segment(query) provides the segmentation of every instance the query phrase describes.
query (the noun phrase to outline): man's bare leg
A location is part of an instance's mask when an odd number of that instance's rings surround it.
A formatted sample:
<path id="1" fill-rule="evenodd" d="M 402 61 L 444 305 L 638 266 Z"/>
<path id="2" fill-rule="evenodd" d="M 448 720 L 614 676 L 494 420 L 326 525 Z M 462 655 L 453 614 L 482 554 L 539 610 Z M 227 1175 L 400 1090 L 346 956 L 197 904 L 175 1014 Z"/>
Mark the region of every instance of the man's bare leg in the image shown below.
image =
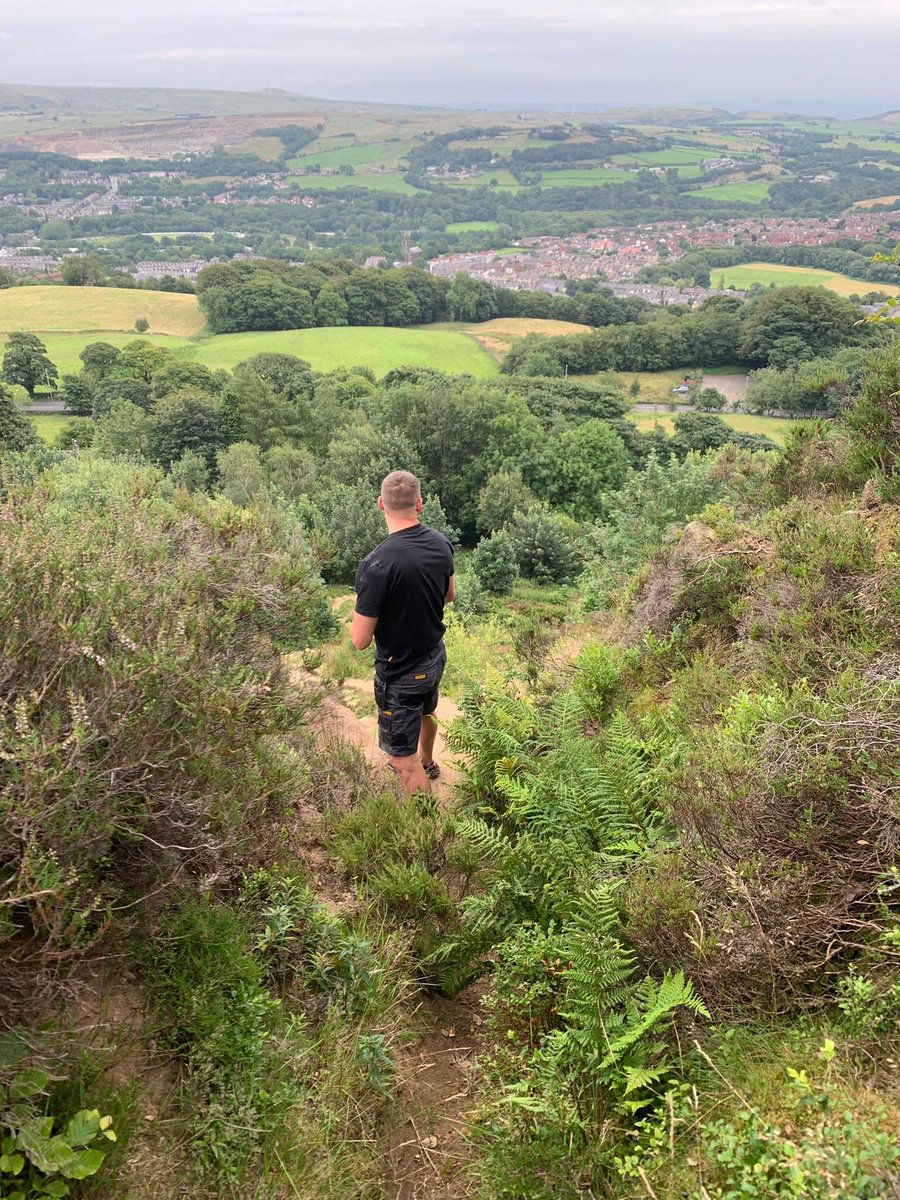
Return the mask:
<path id="1" fill-rule="evenodd" d="M 418 747 L 418 759 L 424 765 L 434 761 L 434 748 L 438 727 L 437 714 L 423 715 Z"/>
<path id="2" fill-rule="evenodd" d="M 423 769 L 422 763 L 417 754 L 404 756 L 389 756 L 388 761 L 398 776 L 405 791 L 409 794 L 423 793 L 431 795 L 431 783 Z"/>

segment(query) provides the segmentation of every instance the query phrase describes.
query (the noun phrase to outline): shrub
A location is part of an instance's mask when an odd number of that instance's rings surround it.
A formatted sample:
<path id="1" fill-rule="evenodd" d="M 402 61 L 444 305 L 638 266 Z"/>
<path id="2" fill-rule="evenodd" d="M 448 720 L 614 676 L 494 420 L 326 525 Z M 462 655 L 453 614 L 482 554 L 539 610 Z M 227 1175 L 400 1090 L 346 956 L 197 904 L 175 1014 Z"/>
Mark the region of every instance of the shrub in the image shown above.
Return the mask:
<path id="1" fill-rule="evenodd" d="M 523 577 L 541 582 L 568 582 L 577 570 L 577 557 L 572 543 L 566 533 L 562 520 L 547 509 L 535 507 L 526 512 L 517 512 L 509 522 L 508 533 Z"/>
<path id="2" fill-rule="evenodd" d="M 501 530 L 479 542 L 472 555 L 472 569 L 480 584 L 489 592 L 496 594 L 506 594 L 511 590 L 519 573 L 516 551 L 511 538 L 505 531 Z"/>
<path id="3" fill-rule="evenodd" d="M 69 954 L 83 950 L 104 930 L 110 905 L 127 891 L 137 898 L 180 868 L 183 853 L 195 864 L 214 862 L 219 845 L 250 826 L 249 815 L 267 792 L 265 737 L 284 723 L 285 678 L 273 641 L 306 645 L 332 622 L 303 534 L 287 514 L 250 514 L 200 497 L 166 500 L 159 471 L 73 457 L 7 494 L 0 523 L 0 658 L 7 665 L 0 682 L 0 854 L 5 866 L 1 899 L 17 898 L 14 928 L 29 927 L 39 942 Z"/>

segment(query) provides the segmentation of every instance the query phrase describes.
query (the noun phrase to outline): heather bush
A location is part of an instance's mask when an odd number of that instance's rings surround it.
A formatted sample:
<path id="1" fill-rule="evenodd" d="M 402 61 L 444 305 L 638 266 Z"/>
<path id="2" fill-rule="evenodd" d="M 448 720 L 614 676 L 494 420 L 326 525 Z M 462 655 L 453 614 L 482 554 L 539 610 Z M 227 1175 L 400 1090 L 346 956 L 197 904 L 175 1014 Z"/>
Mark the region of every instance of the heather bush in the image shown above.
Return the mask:
<path id="1" fill-rule="evenodd" d="M 249 830 L 254 812 L 269 790 L 265 738 L 287 721 L 286 684 L 276 644 L 307 645 L 331 625 L 326 602 L 302 532 L 287 513 L 252 513 L 180 491 L 168 499 L 161 471 L 71 457 L 27 483 L 7 486 L 0 523 L 0 854 L 3 865 L 2 896 L 14 921 L 6 936 L 28 933 L 57 954 L 81 951 L 105 930 L 112 908 L 184 870 L 215 867 L 225 844 Z"/>

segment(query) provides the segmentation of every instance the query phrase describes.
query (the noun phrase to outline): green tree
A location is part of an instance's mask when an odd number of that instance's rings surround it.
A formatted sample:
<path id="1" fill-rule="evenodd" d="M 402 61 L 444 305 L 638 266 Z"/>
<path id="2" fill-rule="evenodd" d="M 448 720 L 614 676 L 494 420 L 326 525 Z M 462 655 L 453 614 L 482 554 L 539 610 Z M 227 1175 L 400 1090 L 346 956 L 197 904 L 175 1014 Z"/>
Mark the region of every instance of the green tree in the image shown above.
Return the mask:
<path id="1" fill-rule="evenodd" d="M 324 578 L 330 582 L 352 584 L 359 561 L 386 537 L 387 533 L 382 515 L 377 506 L 377 498 L 369 487 L 342 483 L 331 483 L 317 492 L 315 499 L 320 516 L 320 525 L 326 536 L 326 548 L 329 558 L 323 570 Z"/>
<path id="2" fill-rule="evenodd" d="M 136 319 L 134 327 L 136 332 L 139 334 L 145 334 L 150 328 L 150 321 L 145 317 L 140 317 Z"/>
<path id="3" fill-rule="evenodd" d="M 99 341 L 86 345 L 79 354 L 85 370 L 94 380 L 102 380 L 107 378 L 112 374 L 120 355 L 120 349 L 106 342 Z"/>
<path id="4" fill-rule="evenodd" d="M 34 427 L 16 405 L 8 388 L 0 384 L 0 448 L 9 451 L 21 451 L 35 444 L 37 439 Z"/>
<path id="5" fill-rule="evenodd" d="M 104 457 L 126 457 L 144 459 L 149 456 L 150 444 L 150 416 L 144 409 L 125 399 L 116 399 L 96 422 L 96 429 L 93 445 L 94 451 Z"/>
<path id="6" fill-rule="evenodd" d="M 447 308 L 451 320 L 463 322 L 482 322 L 497 316 L 497 306 L 494 290 L 483 281 L 475 279 L 460 271 L 455 276 L 447 296 Z"/>
<path id="7" fill-rule="evenodd" d="M 79 416 L 67 421 L 57 433 L 53 443 L 55 448 L 68 451 L 76 447 L 80 449 L 87 448 L 92 446 L 96 430 L 95 422 L 89 416 Z"/>
<path id="8" fill-rule="evenodd" d="M 115 375 L 122 377 L 127 377 L 141 380 L 151 385 L 154 377 L 163 367 L 172 362 L 173 358 L 172 352 L 165 348 L 151 343 L 144 339 L 135 339 L 124 346 L 115 362 Z"/>
<path id="9" fill-rule="evenodd" d="M 873 327 L 860 327 L 859 310 L 856 305 L 823 288 L 791 287 L 776 288 L 751 303 L 745 317 L 739 351 L 742 359 L 754 364 L 767 364 L 775 346 L 787 346 L 791 354 L 811 358 L 837 348 L 866 341 Z M 792 338 L 788 344 L 781 340 Z"/>
<path id="10" fill-rule="evenodd" d="M 4 354 L 1 375 L 6 382 L 24 387 L 30 398 L 34 397 L 36 388 L 42 385 L 52 391 L 58 377 L 58 370 L 48 357 L 46 347 L 34 333 L 14 332 L 8 336 Z"/>
<path id="11" fill-rule="evenodd" d="M 334 284 L 326 284 L 321 289 L 315 301 L 316 324 L 321 327 L 339 327 L 348 325 L 348 306 L 339 289 Z"/>
<path id="12" fill-rule="evenodd" d="M 292 403 L 276 392 L 275 388 L 244 363 L 236 368 L 223 398 L 223 416 L 231 440 L 252 442 L 265 449 L 281 443 L 296 445 L 305 444 L 315 425 L 315 417 L 310 405 L 302 402 Z"/>
<path id="13" fill-rule="evenodd" d="M 152 407 L 153 400 L 149 385 L 142 380 L 127 377 L 107 379 L 94 389 L 92 411 L 94 418 L 102 417 L 118 401 L 124 400 L 146 411 Z"/>
<path id="14" fill-rule="evenodd" d="M 233 503 L 243 507 L 249 506 L 265 492 L 267 481 L 266 472 L 261 461 L 259 446 L 246 442 L 235 442 L 217 453 L 217 465 L 219 489 L 224 496 Z"/>
<path id="15" fill-rule="evenodd" d="M 222 389 L 222 380 L 203 364 L 181 360 L 167 360 L 152 374 L 151 389 L 153 397 L 159 398 L 175 391 L 188 387 L 203 391 L 210 395 L 218 395 Z"/>
<path id="16" fill-rule="evenodd" d="M 150 417 L 149 432 L 149 458 L 167 469 L 188 450 L 198 454 L 205 462 L 210 471 L 215 470 L 217 454 L 230 440 L 224 424 L 221 401 L 199 390 L 187 388 L 160 399 Z"/>
<path id="17" fill-rule="evenodd" d="M 706 387 L 699 392 L 696 402 L 696 407 L 702 411 L 719 411 L 723 409 L 727 402 L 726 396 L 717 389 L 710 387 Z"/>
<path id="18" fill-rule="evenodd" d="M 516 512 L 526 512 L 536 501 L 533 491 L 523 480 L 521 470 L 517 468 L 509 470 L 501 470 L 491 476 L 479 492 L 477 521 L 479 529 L 490 533 L 503 528 Z"/>
<path id="19" fill-rule="evenodd" d="M 69 255 L 63 261 L 61 273 L 63 285 L 71 286 L 95 286 L 103 282 L 106 276 L 106 271 L 102 259 L 95 253 L 85 255 Z"/>
<path id="20" fill-rule="evenodd" d="M 621 437 L 608 422 L 594 419 L 565 430 L 550 439 L 542 466 L 540 492 L 555 506 L 582 520 L 591 520 L 602 516 L 605 510 L 605 494 L 619 489 L 627 476 L 629 468 L 628 453 Z"/>
<path id="21" fill-rule="evenodd" d="M 529 377 L 560 377 L 565 373 L 558 357 L 549 351 L 534 350 L 525 356 L 518 367 L 517 374 Z"/>
<path id="22" fill-rule="evenodd" d="M 94 389 L 88 376 L 83 372 L 77 375 L 71 374 L 63 376 L 58 395 L 65 405 L 67 411 L 78 416 L 91 416 L 93 411 L 93 405 Z"/>
<path id="23" fill-rule="evenodd" d="M 296 500 L 312 491 L 316 481 L 317 471 L 315 460 L 310 452 L 304 447 L 295 447 L 284 445 L 276 445 L 264 453 L 262 460 L 266 474 L 272 486 L 289 500 Z"/>
<path id="24" fill-rule="evenodd" d="M 312 370 L 308 362 L 294 355 L 272 352 L 265 352 L 253 356 L 239 365 L 247 368 L 257 374 L 271 386 L 279 396 L 293 404 L 311 401 L 314 390 L 314 379 Z"/>
<path id="25" fill-rule="evenodd" d="M 179 459 L 172 464 L 169 471 L 169 476 L 176 487 L 181 487 L 191 493 L 205 491 L 209 481 L 209 470 L 203 457 L 192 451 L 186 450 Z"/>

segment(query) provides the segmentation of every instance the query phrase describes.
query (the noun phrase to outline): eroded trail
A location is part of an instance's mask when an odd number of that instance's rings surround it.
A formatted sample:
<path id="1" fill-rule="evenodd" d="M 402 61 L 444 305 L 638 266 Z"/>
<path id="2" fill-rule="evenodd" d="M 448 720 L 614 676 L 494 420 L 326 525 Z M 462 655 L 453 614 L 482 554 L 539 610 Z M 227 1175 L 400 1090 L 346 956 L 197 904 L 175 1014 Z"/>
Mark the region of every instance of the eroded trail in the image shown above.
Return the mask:
<path id="1" fill-rule="evenodd" d="M 453 999 L 424 991 L 418 993 L 409 1017 L 410 1038 L 392 1049 L 397 1069 L 396 1099 L 384 1140 L 385 1197 L 389 1200 L 464 1200 L 472 1193 L 466 1170 L 468 1151 L 466 1136 L 475 1102 L 481 1022 L 481 992 L 476 985 Z M 315 727 L 324 740 L 339 737 L 359 749 L 370 768 L 383 777 L 388 771 L 385 755 L 379 750 L 372 679 L 352 678 L 329 686 L 319 705 Z M 450 806 L 459 775 L 446 744 L 447 729 L 461 710 L 451 700 L 441 696 L 437 711 L 439 726 L 434 752 L 442 774 L 432 785 L 440 807 Z M 317 890 L 321 887 L 324 899 L 338 908 L 352 904 L 351 894 L 338 886 L 325 848 L 314 835 L 304 850 Z M 304 666 L 301 656 L 289 656 L 288 663 L 295 684 L 320 688 L 323 683 Z M 333 605 L 340 612 L 347 598 L 341 597 Z"/>

